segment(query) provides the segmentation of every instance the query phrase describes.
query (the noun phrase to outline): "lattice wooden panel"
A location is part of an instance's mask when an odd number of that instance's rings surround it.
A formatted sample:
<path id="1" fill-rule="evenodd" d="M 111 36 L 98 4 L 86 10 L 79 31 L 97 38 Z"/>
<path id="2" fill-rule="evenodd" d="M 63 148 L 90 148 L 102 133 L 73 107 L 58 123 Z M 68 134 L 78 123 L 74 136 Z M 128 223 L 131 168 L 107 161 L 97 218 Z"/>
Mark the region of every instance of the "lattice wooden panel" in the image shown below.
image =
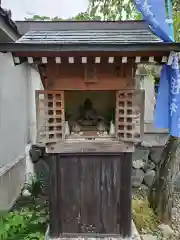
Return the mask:
<path id="1" fill-rule="evenodd" d="M 50 91 L 44 90 L 46 91 L 36 91 L 36 96 L 37 118 L 37 142 L 46 144 L 49 143 L 55 143 L 63 139 L 64 139 L 64 92 L 62 91 Z"/>
<path id="2" fill-rule="evenodd" d="M 116 134 L 118 139 L 121 140 L 125 141 L 136 142 L 141 141 L 141 138 L 143 134 L 144 128 L 144 91 L 142 90 L 121 90 L 116 92 Z"/>

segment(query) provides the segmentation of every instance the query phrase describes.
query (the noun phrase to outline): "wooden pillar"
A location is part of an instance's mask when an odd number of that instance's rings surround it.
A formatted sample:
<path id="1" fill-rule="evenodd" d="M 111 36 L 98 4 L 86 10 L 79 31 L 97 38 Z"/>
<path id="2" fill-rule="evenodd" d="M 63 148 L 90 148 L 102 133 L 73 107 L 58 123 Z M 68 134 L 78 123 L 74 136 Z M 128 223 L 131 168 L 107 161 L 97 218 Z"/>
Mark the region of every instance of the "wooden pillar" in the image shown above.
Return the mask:
<path id="1" fill-rule="evenodd" d="M 120 184 L 121 182 L 120 191 L 120 214 L 119 212 L 120 220 L 120 235 L 124 237 L 131 236 L 132 215 L 132 189 L 131 182 L 132 162 L 132 153 L 124 153 L 124 157 L 121 161 Z"/>
<path id="2" fill-rule="evenodd" d="M 50 237 L 53 238 L 57 238 L 59 237 L 61 232 L 62 232 L 61 219 L 61 211 L 60 207 L 61 207 L 60 199 L 60 195 L 61 191 L 60 190 L 61 184 L 59 181 L 60 177 L 58 173 L 59 167 L 59 162 L 57 157 L 55 156 L 57 155 L 54 155 L 50 157 L 51 164 L 50 165 L 50 179 L 49 198 L 49 207 L 50 213 L 49 211 L 50 229 Z"/>

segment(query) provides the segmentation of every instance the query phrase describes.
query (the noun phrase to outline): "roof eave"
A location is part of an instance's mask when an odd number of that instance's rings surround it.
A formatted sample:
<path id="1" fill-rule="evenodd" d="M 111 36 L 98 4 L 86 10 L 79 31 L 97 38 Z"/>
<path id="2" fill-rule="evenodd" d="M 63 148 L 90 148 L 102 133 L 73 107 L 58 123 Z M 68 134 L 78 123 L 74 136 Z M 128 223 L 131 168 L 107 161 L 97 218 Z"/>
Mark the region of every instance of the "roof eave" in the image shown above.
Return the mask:
<path id="1" fill-rule="evenodd" d="M 122 52 L 123 54 L 126 52 L 159 52 L 172 52 L 170 51 L 180 52 L 180 43 L 166 43 L 158 42 L 156 43 L 147 43 L 115 44 L 85 44 L 81 43 L 71 44 L 46 43 L 0 43 L 0 52 L 23 53 L 30 53 L 34 52 L 45 53 L 45 52 L 49 53 L 72 52 Z"/>

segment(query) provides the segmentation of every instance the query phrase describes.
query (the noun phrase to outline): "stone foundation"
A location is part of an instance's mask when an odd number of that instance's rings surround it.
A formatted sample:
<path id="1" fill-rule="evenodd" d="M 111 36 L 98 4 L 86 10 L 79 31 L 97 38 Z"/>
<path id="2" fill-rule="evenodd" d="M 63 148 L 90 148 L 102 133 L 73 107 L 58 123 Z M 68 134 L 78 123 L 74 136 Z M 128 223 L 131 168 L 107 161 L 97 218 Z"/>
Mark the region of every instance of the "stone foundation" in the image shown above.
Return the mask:
<path id="1" fill-rule="evenodd" d="M 140 147 L 136 147 L 136 149 L 134 153 L 133 152 L 133 157 L 132 178 L 132 185 L 134 188 L 138 188 L 142 185 L 146 185 L 147 187 L 151 187 L 154 180 L 155 174 L 156 176 L 157 165 L 160 161 L 161 159 L 161 155 L 163 151 L 164 147 L 163 146 L 159 147 L 148 147 L 138 146 Z M 176 170 L 176 173 L 173 179 L 173 185 L 175 188 L 180 190 L 180 167 L 179 169 L 180 162 L 178 162 L 179 159 L 177 158 L 177 162 L 175 172 Z"/>
<path id="2" fill-rule="evenodd" d="M 17 161 L 10 165 L 6 165 L 5 167 L 0 168 L 0 211 L 6 211 L 10 210 L 19 196 L 24 185 L 25 181 L 25 174 L 26 166 L 25 157 L 23 156 L 24 157 L 20 157 Z"/>

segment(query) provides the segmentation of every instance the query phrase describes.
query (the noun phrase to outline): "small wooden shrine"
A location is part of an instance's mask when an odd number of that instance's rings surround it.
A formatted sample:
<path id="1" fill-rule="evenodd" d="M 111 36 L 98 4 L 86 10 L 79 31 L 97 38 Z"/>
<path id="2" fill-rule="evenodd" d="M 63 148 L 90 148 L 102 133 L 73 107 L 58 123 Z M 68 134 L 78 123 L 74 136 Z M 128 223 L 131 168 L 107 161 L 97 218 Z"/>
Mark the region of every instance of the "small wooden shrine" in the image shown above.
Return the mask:
<path id="1" fill-rule="evenodd" d="M 117 238 L 131 235 L 131 178 L 132 156 L 135 144 L 141 142 L 143 131 L 144 91 L 137 88 L 136 70 L 138 63 L 163 63 L 167 61 L 170 51 L 177 50 L 176 44 L 168 43 L 163 43 L 151 33 L 144 22 L 85 22 L 33 23 L 29 30 L 15 43 L 4 44 L 1 48 L 13 53 L 15 64 L 20 64 L 25 61 L 31 64 L 37 64 L 44 86 L 44 90 L 36 92 L 37 116 L 37 143 L 46 146 L 46 151 L 49 155 L 50 177 L 50 188 L 49 192 L 50 208 L 50 237 L 54 239 L 64 237 L 112 237 Z"/>

